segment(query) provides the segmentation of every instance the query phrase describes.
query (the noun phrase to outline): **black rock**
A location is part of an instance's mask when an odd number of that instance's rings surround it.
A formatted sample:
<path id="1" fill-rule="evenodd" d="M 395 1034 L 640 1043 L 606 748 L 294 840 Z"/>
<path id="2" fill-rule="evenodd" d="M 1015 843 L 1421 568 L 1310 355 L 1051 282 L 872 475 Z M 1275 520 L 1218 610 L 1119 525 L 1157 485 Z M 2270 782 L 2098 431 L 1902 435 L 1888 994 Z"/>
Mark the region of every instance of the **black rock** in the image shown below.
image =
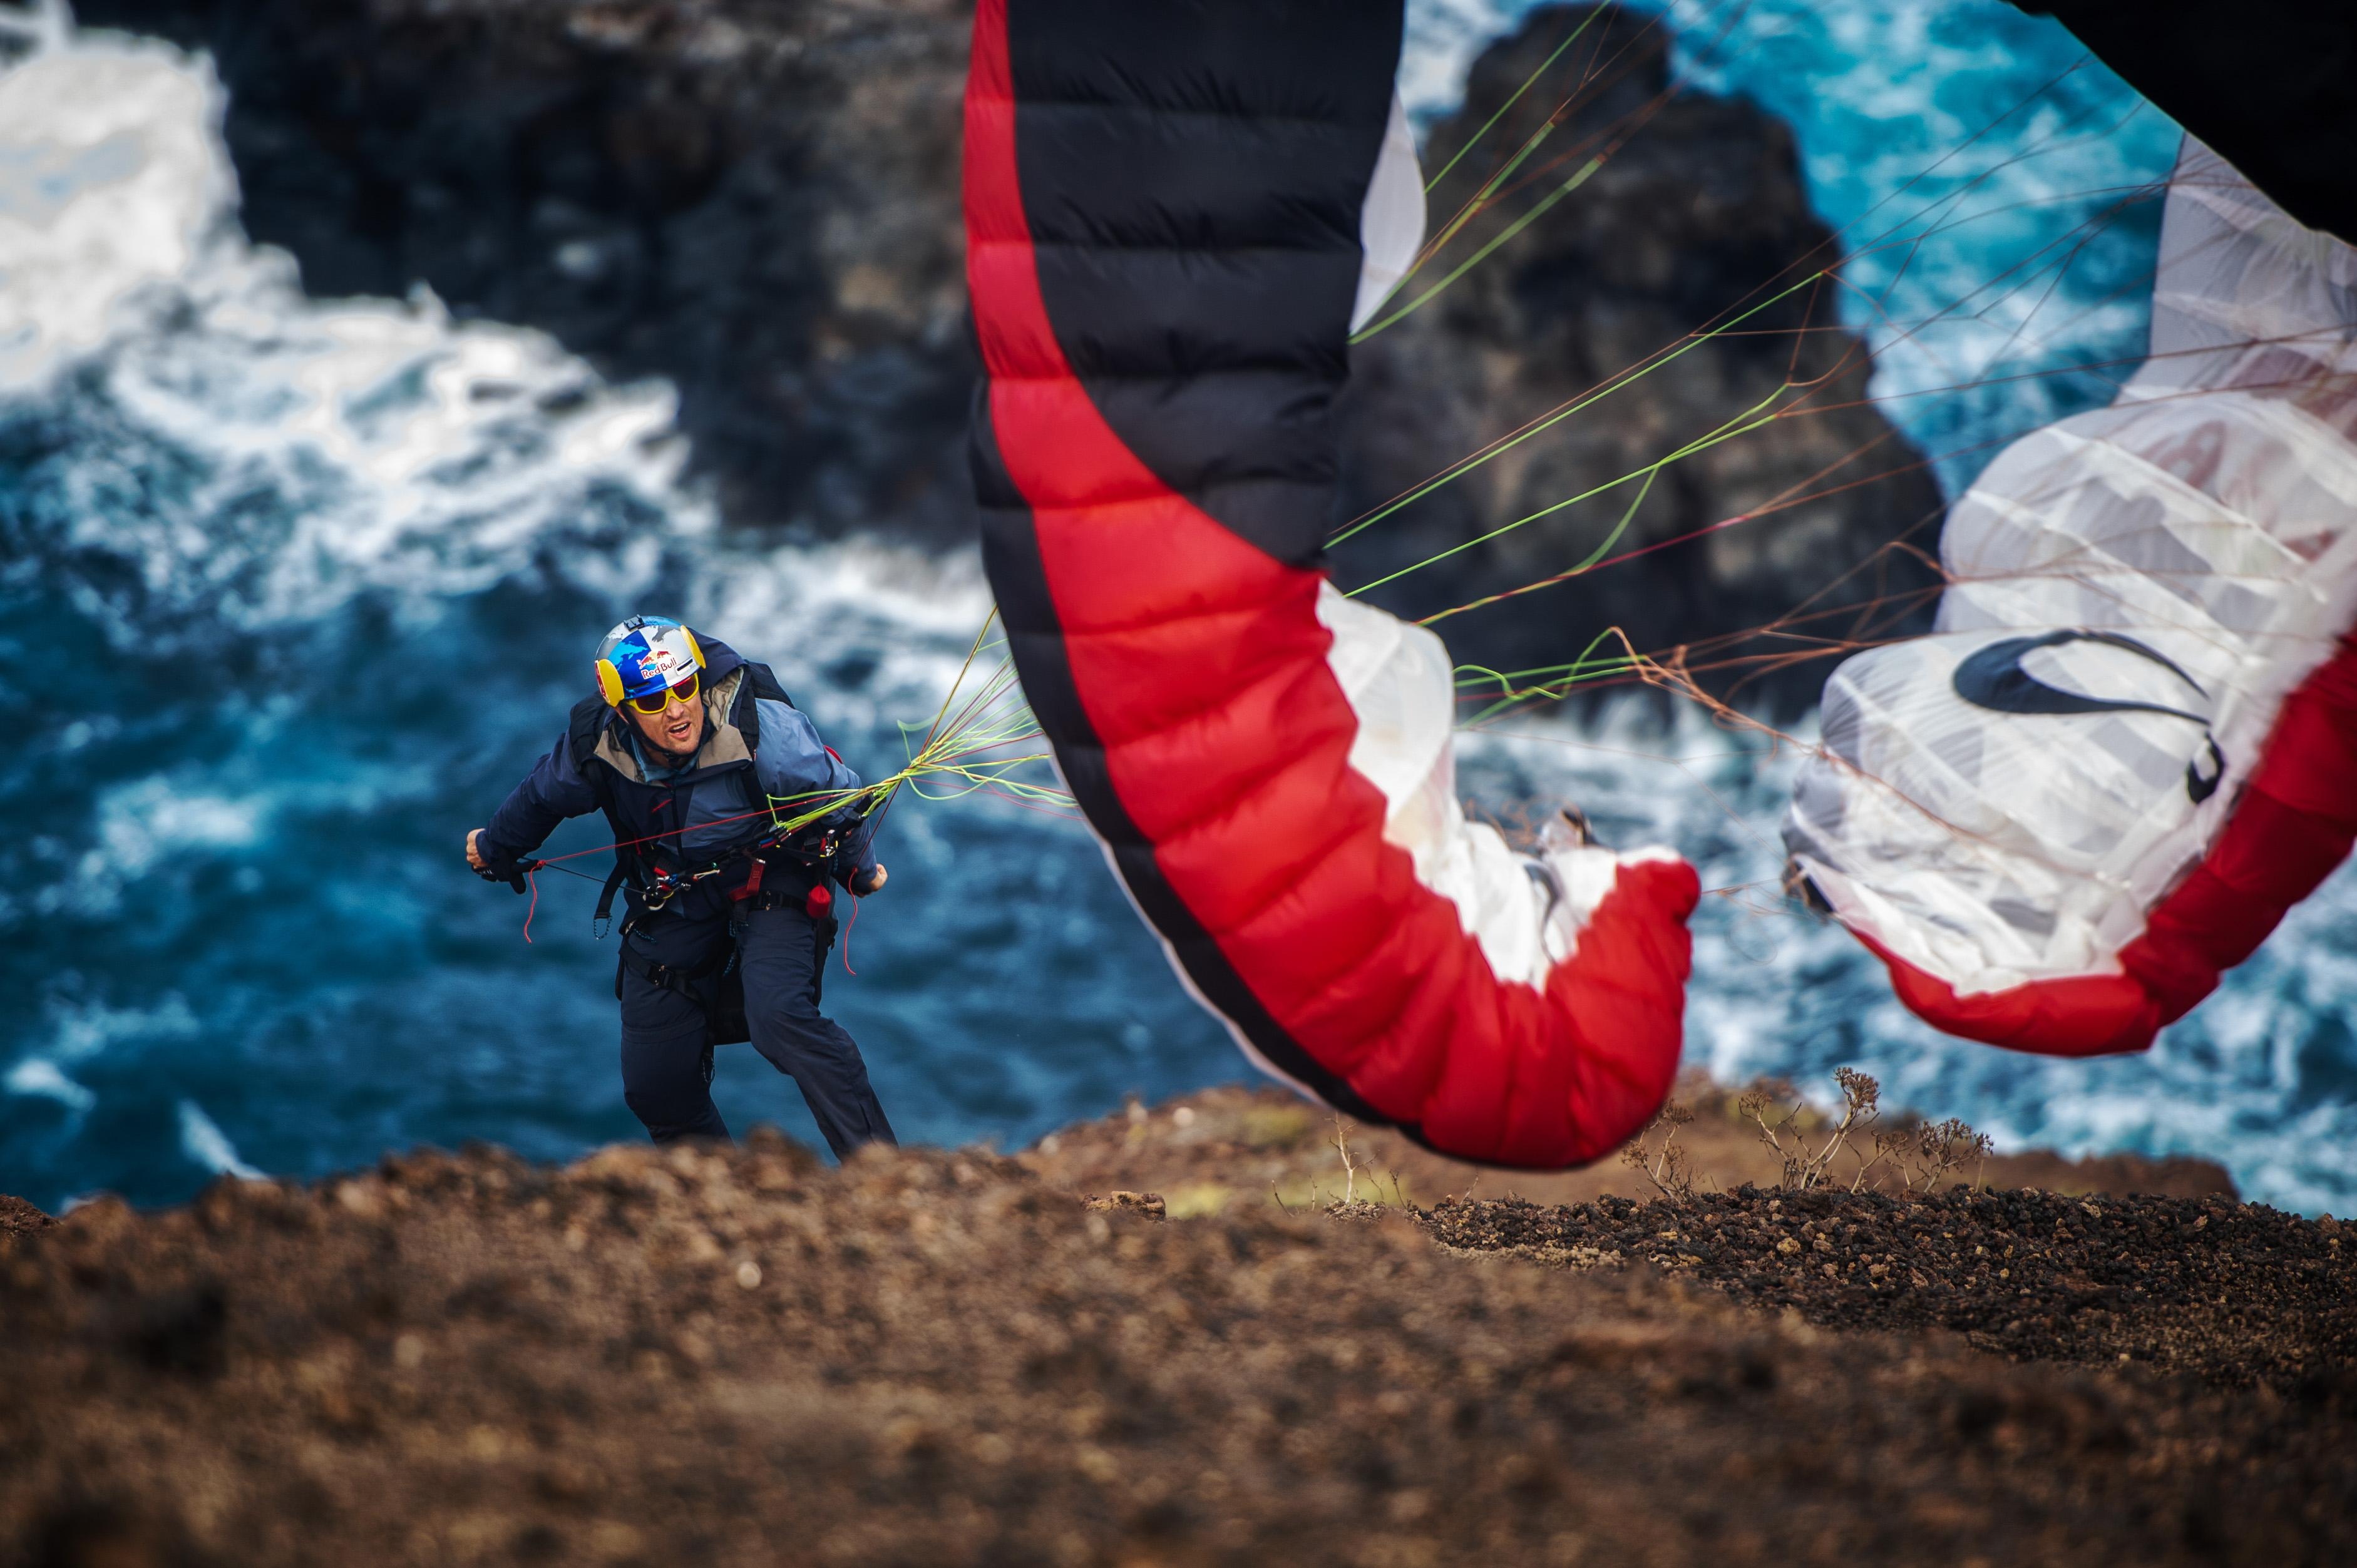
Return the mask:
<path id="1" fill-rule="evenodd" d="M 1655 463 L 1774 397 L 1788 381 L 1814 386 L 1781 401 L 1807 409 L 1663 468 L 1608 556 L 1663 545 L 1633 560 L 1437 623 L 1458 660 L 1509 672 L 1569 662 L 1612 627 L 1646 655 L 1693 644 L 1689 662 L 1708 688 L 1789 710 L 1813 703 L 1831 666 L 1826 646 L 1926 629 L 1936 574 L 1898 542 L 1935 555 L 1943 498 L 1920 456 L 1870 403 L 1861 343 L 1839 328 L 1834 284 L 1807 285 L 1402 510 L 1335 550 L 1337 581 L 1364 585 Z M 1430 231 L 1437 234 L 1567 100 L 1554 129 L 1510 178 L 1524 188 L 1477 219 L 1396 297 L 1403 304 L 1493 239 L 1600 154 L 1600 168 L 1430 302 L 1361 346 L 1346 402 L 1348 515 L 1363 516 L 1460 459 L 1837 261 L 1835 239 L 1810 209 L 1789 127 L 1748 102 L 1670 89 L 1665 35 L 1651 17 L 1618 12 L 1594 23 L 1429 195 Z M 1638 492 L 1631 483 L 1515 529 L 1369 595 L 1397 613 L 1420 618 L 1570 571 L 1605 542 Z M 1434 129 L 1426 162 L 1437 169 L 1481 128 L 1592 8 L 1552 5 L 1478 59 L 1460 113 Z M 1796 497 L 1816 497 L 1679 543 L 1667 542 Z M 1740 636 L 1797 616 L 1782 632 Z"/>

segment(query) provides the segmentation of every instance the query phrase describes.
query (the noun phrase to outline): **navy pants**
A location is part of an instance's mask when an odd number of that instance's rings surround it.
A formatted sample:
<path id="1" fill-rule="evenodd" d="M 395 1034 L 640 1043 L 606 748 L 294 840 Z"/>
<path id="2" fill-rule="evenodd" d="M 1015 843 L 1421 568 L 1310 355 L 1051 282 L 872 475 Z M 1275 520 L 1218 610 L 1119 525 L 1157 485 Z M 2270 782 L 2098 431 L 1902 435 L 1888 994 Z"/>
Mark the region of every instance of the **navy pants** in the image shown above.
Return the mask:
<path id="1" fill-rule="evenodd" d="M 795 1079 L 823 1135 L 838 1158 L 868 1142 L 897 1143 L 868 1080 L 859 1049 L 846 1031 L 817 1012 L 821 953 L 814 921 L 800 908 L 789 907 L 748 913 L 738 955 L 752 1046 L 777 1069 Z M 626 968 L 622 974 L 620 1062 L 626 1101 L 658 1144 L 691 1138 L 728 1139 L 730 1133 L 710 1096 L 703 1069 L 706 1015 L 697 1002 Z M 640 958 L 690 971 L 726 952 L 729 939 L 729 912 L 694 897 L 636 925 L 625 940 Z M 700 993 L 712 982 L 694 983 Z"/>

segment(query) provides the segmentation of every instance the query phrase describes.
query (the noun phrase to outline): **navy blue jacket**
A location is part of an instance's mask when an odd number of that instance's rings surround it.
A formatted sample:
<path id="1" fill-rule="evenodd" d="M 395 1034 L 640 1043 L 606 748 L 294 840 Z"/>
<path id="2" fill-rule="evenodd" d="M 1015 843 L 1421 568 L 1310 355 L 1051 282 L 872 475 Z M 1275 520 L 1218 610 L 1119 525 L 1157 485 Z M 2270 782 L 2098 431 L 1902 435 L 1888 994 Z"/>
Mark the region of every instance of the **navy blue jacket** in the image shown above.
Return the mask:
<path id="1" fill-rule="evenodd" d="M 767 666 L 750 663 L 719 641 L 703 639 L 705 738 L 688 770 L 658 783 L 648 782 L 630 737 L 629 720 L 594 695 L 576 705 L 566 731 L 495 813 L 485 830 L 482 852 L 488 858 L 526 859 L 563 821 L 605 808 L 617 842 L 649 839 L 636 849 L 649 865 L 673 872 L 694 871 L 727 858 L 770 833 L 767 802 L 859 789 L 861 779 L 824 746 L 808 717 L 792 706 Z M 830 872 L 845 883 L 873 873 L 872 826 L 846 807 L 804 831 L 798 843 L 804 847 L 832 828 L 844 846 L 823 870 L 782 851 L 763 857 L 782 871 L 802 869 L 805 885 Z M 786 890 L 777 880 L 765 877 L 763 886 Z M 791 815 L 807 808 L 796 803 L 783 808 Z"/>

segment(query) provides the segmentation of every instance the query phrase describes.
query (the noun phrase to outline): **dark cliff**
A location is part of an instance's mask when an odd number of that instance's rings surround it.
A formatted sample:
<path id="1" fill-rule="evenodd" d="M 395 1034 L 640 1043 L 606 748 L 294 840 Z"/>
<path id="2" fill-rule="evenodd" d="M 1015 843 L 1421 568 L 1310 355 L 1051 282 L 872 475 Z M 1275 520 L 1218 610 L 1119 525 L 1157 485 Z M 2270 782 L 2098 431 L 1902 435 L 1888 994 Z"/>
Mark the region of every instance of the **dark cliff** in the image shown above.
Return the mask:
<path id="1" fill-rule="evenodd" d="M 543 328 L 612 377 L 667 376 L 681 392 L 680 422 L 732 525 L 817 539 L 866 529 L 933 545 L 963 542 L 972 527 L 962 438 L 975 362 L 965 321 L 958 195 L 959 108 L 971 6 L 961 0 L 85 0 L 83 23 L 150 32 L 211 51 L 232 98 L 225 124 L 253 237 L 293 252 L 314 295 L 400 294 L 422 279 L 457 311 Z M 1453 266 L 1562 177 L 1560 148 L 1604 148 L 1635 117 L 1644 122 L 1595 177 L 1424 308 L 1362 346 L 1344 410 L 1350 512 L 1361 511 L 1637 360 L 1831 257 L 1782 125 L 1749 104 L 1687 92 L 1649 108 L 1667 81 L 1658 37 L 1611 18 L 1583 38 L 1433 194 L 1436 227 L 1569 97 L 1546 150 L 1522 171 L 1543 182 L 1473 221 L 1427 276 Z M 1652 461 L 1771 395 L 1785 378 L 1828 378 L 1813 400 L 1837 411 L 1788 419 L 1664 470 L 1618 549 L 1662 542 L 1799 490 L 1851 489 L 1442 624 L 1460 659 L 1508 670 L 1562 662 L 1616 623 L 1648 652 L 1767 623 L 1860 567 L 1901 533 L 1931 544 L 1940 500 L 1908 447 L 1861 397 L 1865 371 L 1824 289 L 1804 290 L 1349 542 L 1335 556 L 1340 580 L 1361 584 Z M 1565 571 L 1609 532 L 1626 489 L 1466 552 L 1375 595 L 1391 607 L 1420 615 Z M 1465 112 L 1431 138 L 1445 156 L 1538 66 L 1576 14 L 1544 9 L 1476 64 Z M 1821 602 L 1852 606 L 1931 579 L 1903 558 L 1892 582 L 1869 566 Z M 1790 707 L 1814 698 L 1822 662 L 1755 684 Z"/>

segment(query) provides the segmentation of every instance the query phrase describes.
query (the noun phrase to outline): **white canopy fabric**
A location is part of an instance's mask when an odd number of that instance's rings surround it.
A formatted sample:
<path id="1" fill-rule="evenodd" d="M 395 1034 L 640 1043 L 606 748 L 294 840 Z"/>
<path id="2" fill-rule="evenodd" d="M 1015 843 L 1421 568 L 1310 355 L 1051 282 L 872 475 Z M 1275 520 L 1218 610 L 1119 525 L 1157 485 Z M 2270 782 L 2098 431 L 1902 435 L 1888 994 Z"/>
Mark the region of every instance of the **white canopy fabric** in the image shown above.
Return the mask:
<path id="1" fill-rule="evenodd" d="M 2297 224 L 2222 161 L 2189 138 L 2167 198 L 2147 360 L 2107 408 L 2057 422 L 2008 446 L 1952 509 L 1941 543 L 1948 586 L 1932 636 L 1857 654 L 1835 670 L 1823 699 L 1823 752 L 1803 768 L 1783 832 L 1792 859 L 1844 923 L 1893 958 L 1967 999 L 2068 977 L 2120 974 L 2122 950 L 2146 931 L 2156 907 L 2210 855 L 2263 759 L 2287 696 L 2330 658 L 2357 617 L 2357 251 Z"/>

